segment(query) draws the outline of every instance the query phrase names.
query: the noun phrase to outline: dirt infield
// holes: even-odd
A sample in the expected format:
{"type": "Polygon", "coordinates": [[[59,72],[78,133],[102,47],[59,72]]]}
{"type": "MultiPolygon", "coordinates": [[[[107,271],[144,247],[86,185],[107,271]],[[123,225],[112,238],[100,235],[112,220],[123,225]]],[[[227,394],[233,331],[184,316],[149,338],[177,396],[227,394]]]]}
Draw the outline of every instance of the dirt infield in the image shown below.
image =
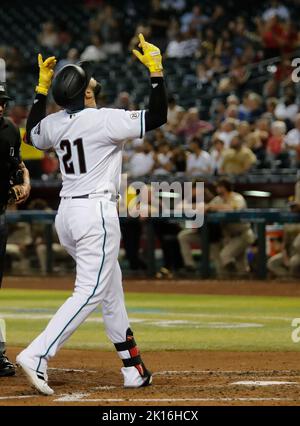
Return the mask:
{"type": "MultiPolygon", "coordinates": [[[[50,364],[49,383],[55,390],[55,395],[51,397],[40,396],[30,388],[20,370],[14,378],[0,378],[0,405],[111,405],[165,405],[169,406],[236,405],[300,405],[300,377],[299,352],[269,352],[173,351],[147,352],[144,355],[145,362],[154,372],[154,381],[152,387],[136,390],[122,389],[122,378],[120,372],[120,362],[114,353],[92,350],[62,350],[50,364]]],[[[295,282],[226,281],[222,282],[215,281],[183,280],[166,281],[144,280],[125,280],[124,287],[126,292],[137,292],[203,294],[300,296],[300,285],[295,282]]],[[[59,289],[70,291],[73,287],[73,277],[24,278],[11,277],[5,280],[3,288],[59,289]]],[[[13,359],[21,348],[8,348],[8,356],[13,359]]]]}
{"type": "MultiPolygon", "coordinates": [[[[123,284],[125,292],[171,293],[184,294],[238,295],[250,295],[281,296],[300,297],[300,281],[265,281],[237,280],[225,281],[193,279],[195,280],[173,280],[125,279],[123,284]]],[[[74,279],[71,275],[64,277],[9,277],[4,280],[3,288],[34,289],[72,290],[74,285],[74,279]]]]}
{"type": "MultiPolygon", "coordinates": [[[[145,362],[155,371],[153,385],[148,388],[133,390],[122,388],[122,378],[119,371],[120,363],[115,354],[110,352],[67,350],[62,350],[50,366],[49,375],[49,383],[55,390],[55,395],[51,397],[40,396],[30,388],[20,370],[13,378],[0,378],[1,390],[0,405],[127,405],[165,405],[169,406],[192,405],[300,405],[300,380],[299,353],[277,353],[202,352],[198,351],[186,352],[148,352],[144,354],[145,362]]],[[[20,348],[9,348],[9,356],[14,357],[20,348]]]]}

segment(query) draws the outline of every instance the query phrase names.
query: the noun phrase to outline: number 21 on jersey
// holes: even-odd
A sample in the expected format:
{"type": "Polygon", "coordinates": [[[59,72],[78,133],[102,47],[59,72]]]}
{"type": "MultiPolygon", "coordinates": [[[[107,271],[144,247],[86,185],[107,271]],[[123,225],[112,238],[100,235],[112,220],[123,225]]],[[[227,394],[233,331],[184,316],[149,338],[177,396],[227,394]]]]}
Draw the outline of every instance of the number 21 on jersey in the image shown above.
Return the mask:
{"type": "Polygon", "coordinates": [[[65,152],[62,158],[66,174],[75,174],[75,171],[73,157],[73,150],[77,148],[77,152],[79,165],[80,174],[86,173],[86,164],[84,151],[83,144],[83,140],[80,138],[71,143],[69,140],[62,140],[60,145],[61,150],[65,152]]]}

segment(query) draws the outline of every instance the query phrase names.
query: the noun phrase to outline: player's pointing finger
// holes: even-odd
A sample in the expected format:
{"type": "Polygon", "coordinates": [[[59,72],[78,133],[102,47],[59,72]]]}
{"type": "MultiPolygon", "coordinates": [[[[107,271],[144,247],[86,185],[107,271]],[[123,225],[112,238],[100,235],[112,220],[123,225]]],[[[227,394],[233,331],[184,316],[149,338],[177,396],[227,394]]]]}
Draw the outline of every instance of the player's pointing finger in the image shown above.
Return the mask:
{"type": "Polygon", "coordinates": [[[43,64],[43,59],[41,54],[39,52],[38,57],[38,64],[40,68],[43,64]]]}
{"type": "Polygon", "coordinates": [[[146,45],[146,42],[144,37],[142,33],[140,33],[139,36],[140,44],[143,49],[146,45]]]}

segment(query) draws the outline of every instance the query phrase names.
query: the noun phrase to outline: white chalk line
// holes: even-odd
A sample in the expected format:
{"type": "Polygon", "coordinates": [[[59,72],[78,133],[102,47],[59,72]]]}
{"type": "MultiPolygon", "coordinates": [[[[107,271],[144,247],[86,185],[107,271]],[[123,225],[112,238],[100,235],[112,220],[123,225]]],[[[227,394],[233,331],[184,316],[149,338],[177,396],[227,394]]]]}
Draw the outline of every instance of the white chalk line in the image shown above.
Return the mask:
{"type": "MultiPolygon", "coordinates": [[[[127,402],[183,402],[187,401],[194,402],[227,402],[242,401],[246,402],[263,401],[295,401],[295,399],[287,398],[244,398],[240,397],[236,398],[157,398],[153,399],[149,398],[145,399],[111,398],[89,398],[91,393],[78,392],[71,394],[62,394],[55,397],[54,402],[127,402]]],[[[187,389],[213,389],[213,388],[217,389],[224,388],[235,385],[246,386],[292,386],[296,387],[300,386],[300,382],[261,381],[240,381],[222,385],[182,385],[176,386],[176,388],[187,389]]],[[[0,397],[0,400],[5,400],[37,398],[39,395],[23,395],[21,396],[10,396],[0,397]]],[[[92,392],[99,391],[106,391],[118,389],[120,388],[117,386],[99,386],[91,389],[92,392]]],[[[168,385],[155,385],[155,388],[163,388],[168,387],[168,385]]],[[[172,373],[186,373],[191,371],[185,371],[181,372],[177,371],[172,371],[172,373]]],[[[227,371],[228,374],[236,373],[236,371],[227,371]]],[[[197,371],[203,373],[209,373],[206,371],[197,371]]],[[[63,369],[51,369],[54,370],[65,370],[63,369]]],[[[69,371],[75,371],[71,369],[66,369],[69,371]]],[[[85,370],[78,370],[81,372],[85,370]]]]}
{"type": "Polygon", "coordinates": [[[33,398],[37,396],[35,395],[24,395],[20,396],[10,396],[0,397],[0,400],[5,400],[20,399],[24,399],[33,398]]]}
{"type": "Polygon", "coordinates": [[[48,371],[55,371],[70,372],[87,373],[97,373],[97,371],[95,370],[85,370],[79,369],[63,368],[48,368],[48,371]]]}
{"type": "Polygon", "coordinates": [[[92,402],[101,403],[105,402],[110,403],[117,402],[138,403],[171,402],[291,402],[300,401],[293,398],[265,397],[240,397],[232,398],[228,397],[212,398],[150,398],[89,398],[90,394],[86,394],[83,400],[82,394],[74,394],[72,395],[66,395],[62,397],[55,399],[54,402],[77,402],[88,403],[92,402]]]}
{"type": "MultiPolygon", "coordinates": [[[[210,318],[233,319],[247,320],[272,321],[286,321],[290,322],[294,317],[292,314],[290,317],[278,316],[252,315],[250,314],[245,315],[223,314],[194,313],[186,312],[188,313],[180,312],[161,312],[157,313],[153,312],[142,312],[142,315],[161,316],[187,317],[204,318],[210,318]]],[[[53,310],[53,314],[27,313],[29,314],[24,313],[20,314],[14,311],[12,313],[6,312],[1,312],[1,317],[9,319],[29,319],[33,320],[38,319],[51,319],[55,313],[53,310]]],[[[100,318],[91,317],[93,318],[87,318],[86,322],[102,323],[104,319],[100,318]]],[[[147,319],[131,318],[130,322],[140,323],[138,322],[156,321],[153,319],[151,320],[147,319]]],[[[134,315],[138,315],[138,313],[130,313],[130,316],[134,315]]]]}
{"type": "MultiPolygon", "coordinates": [[[[218,375],[239,374],[252,375],[261,374],[272,375],[277,374],[290,375],[292,370],[255,370],[251,371],[243,370],[184,370],[182,371],[172,370],[169,371],[161,371],[153,373],[153,376],[179,375],[192,375],[196,374],[209,375],[218,375]]],[[[296,373],[300,376],[300,370],[296,373]]]]}
{"type": "MultiPolygon", "coordinates": [[[[142,324],[147,326],[151,326],[163,328],[178,328],[209,329],[232,329],[255,328],[260,328],[264,327],[264,324],[257,323],[243,322],[202,322],[195,320],[194,321],[188,320],[180,320],[148,319],[144,318],[136,319],[131,319],[131,323],[137,323],[142,324]]],[[[23,315],[9,314],[2,314],[3,318],[7,319],[20,320],[31,320],[35,321],[44,320],[50,320],[52,317],[52,315],[44,314],[27,314],[23,315]]],[[[103,323],[103,318],[89,318],[84,321],[87,323],[103,323]]]]}
{"type": "Polygon", "coordinates": [[[235,385],[242,386],[254,386],[258,387],[263,386],[261,387],[268,386],[300,386],[300,382],[296,382],[278,381],[259,381],[255,380],[257,381],[242,381],[234,382],[229,385],[233,386],[237,386],[235,385]]]}

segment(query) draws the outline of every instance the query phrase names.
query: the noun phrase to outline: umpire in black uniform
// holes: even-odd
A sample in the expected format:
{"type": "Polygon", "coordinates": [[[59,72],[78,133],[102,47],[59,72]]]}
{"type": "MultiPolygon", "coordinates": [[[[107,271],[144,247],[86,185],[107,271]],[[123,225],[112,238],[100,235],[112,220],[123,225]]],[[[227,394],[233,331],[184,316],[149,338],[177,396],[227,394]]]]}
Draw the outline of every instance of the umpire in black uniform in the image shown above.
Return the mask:
{"type": "MultiPolygon", "coordinates": [[[[11,98],[7,94],[4,84],[0,83],[0,288],[2,281],[7,238],[7,229],[5,221],[5,211],[8,203],[14,203],[19,204],[23,202],[28,198],[30,191],[30,182],[29,173],[20,157],[20,151],[21,139],[19,129],[8,119],[3,117],[8,102],[11,98]]],[[[15,370],[14,366],[5,355],[5,326],[4,321],[0,319],[0,376],[10,376],[15,374],[15,370]]]]}

